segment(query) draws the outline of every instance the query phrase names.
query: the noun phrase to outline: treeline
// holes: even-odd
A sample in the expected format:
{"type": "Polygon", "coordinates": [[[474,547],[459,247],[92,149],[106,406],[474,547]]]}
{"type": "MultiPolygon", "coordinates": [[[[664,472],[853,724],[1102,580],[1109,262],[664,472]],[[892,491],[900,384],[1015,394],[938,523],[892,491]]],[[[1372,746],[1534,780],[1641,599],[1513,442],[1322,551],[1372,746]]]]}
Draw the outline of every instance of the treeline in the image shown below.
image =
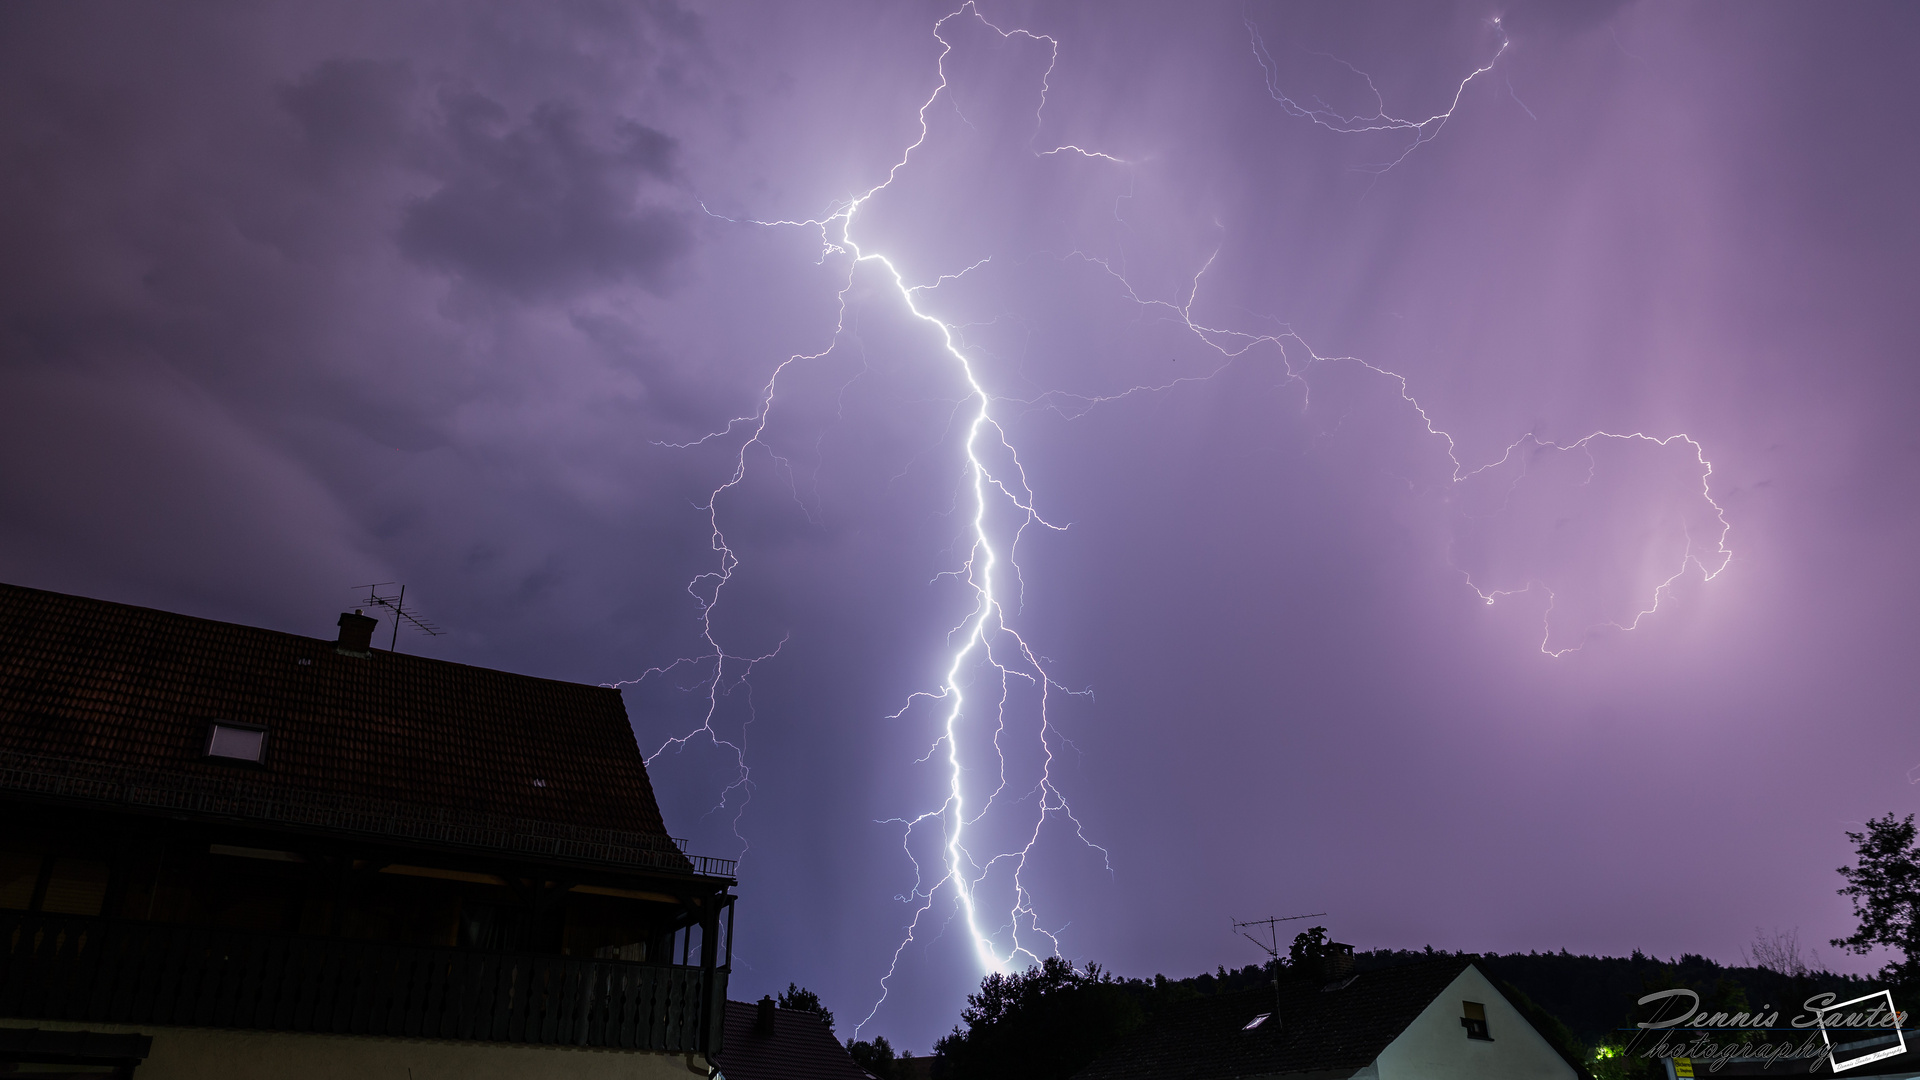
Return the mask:
{"type": "MultiPolygon", "coordinates": [[[[1331,970],[1365,972],[1417,960],[1452,956],[1472,959],[1584,1079],[1631,1080],[1665,1074],[1653,1061],[1626,1049],[1640,1021],[1649,1019],[1638,999],[1656,991],[1688,989],[1708,1013],[1780,1012],[1783,1024],[1806,1014],[1808,998],[1830,992],[1840,1002],[1886,987],[1897,1005],[1910,1009],[1920,998],[1920,829],[1913,814],[1898,819],[1890,813],[1845,836],[1856,845],[1856,865],[1838,870],[1860,923],[1853,934],[1832,944],[1859,955],[1885,948],[1898,956],[1882,968],[1880,982],[1827,972],[1801,957],[1797,931],[1758,936],[1751,946],[1752,965],[1728,967],[1693,953],[1662,961],[1636,951],[1627,957],[1596,957],[1569,953],[1455,954],[1434,951],[1378,950],[1354,954],[1326,938],[1323,926],[1296,936],[1285,961],[1176,979],[1120,979],[1093,965],[1081,971],[1057,957],[1017,975],[990,975],[969,999],[960,1025],[937,1044],[932,1073],[936,1080],[1065,1080],[1169,1006],[1188,999],[1263,987],[1274,979],[1324,982],[1331,970]]],[[[925,1062],[901,1069],[884,1042],[849,1044],[868,1071],[887,1080],[925,1078],[925,1062]]]]}
{"type": "MultiPolygon", "coordinates": [[[[1751,1011],[1767,1004],[1791,1018],[1814,993],[1833,992],[1844,1001],[1882,985],[1790,964],[1788,973],[1761,966],[1728,967],[1693,953],[1665,961],[1636,952],[1627,957],[1600,957],[1567,953],[1471,954],[1429,950],[1374,950],[1352,954],[1352,970],[1362,972],[1423,960],[1454,957],[1475,961],[1582,1077],[1638,1076],[1647,1064],[1610,1060],[1604,1048],[1621,1046],[1645,1014],[1636,1001],[1649,992],[1683,987],[1699,993],[1702,1006],[1729,1011],[1751,1011]]],[[[1270,986],[1276,974],[1272,965],[1250,965],[1175,979],[1118,977],[1093,964],[1081,970],[1053,957],[1023,973],[988,976],[969,998],[959,1025],[936,1045],[932,1075],[941,1080],[1065,1080],[1169,1006],[1183,1001],[1270,986]]],[[[1277,973],[1285,980],[1324,981],[1339,949],[1317,928],[1299,939],[1277,973]]],[[[884,1080],[927,1076],[896,1059],[884,1040],[850,1045],[862,1066],[884,1080]]]]}
{"type": "MultiPolygon", "coordinates": [[[[1093,964],[1079,970],[1063,958],[1050,958],[1022,973],[989,975],[969,999],[958,1026],[936,1044],[932,1075],[939,1080],[1065,1080],[1171,1005],[1203,997],[1270,986],[1276,976],[1284,980],[1324,984],[1335,967],[1350,959],[1349,947],[1329,941],[1324,928],[1316,927],[1296,937],[1285,960],[1276,966],[1253,965],[1173,980],[1159,974],[1150,979],[1117,977],[1093,964]]],[[[915,1074],[880,1039],[872,1043],[849,1043],[849,1048],[863,1067],[884,1080],[909,1080],[915,1074]]]]}

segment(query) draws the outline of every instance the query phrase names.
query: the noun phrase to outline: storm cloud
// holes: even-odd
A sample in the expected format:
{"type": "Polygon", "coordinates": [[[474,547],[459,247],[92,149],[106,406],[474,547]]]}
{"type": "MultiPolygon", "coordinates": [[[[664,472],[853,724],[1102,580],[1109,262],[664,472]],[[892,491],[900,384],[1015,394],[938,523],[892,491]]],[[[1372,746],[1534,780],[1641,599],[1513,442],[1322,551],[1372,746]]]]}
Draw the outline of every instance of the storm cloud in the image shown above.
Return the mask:
{"type": "MultiPolygon", "coordinates": [[[[1019,532],[1016,619],[1055,683],[1009,682],[1006,772],[967,770],[983,846],[1031,836],[1042,768],[1076,818],[1044,811],[1023,915],[1071,957],[1146,976],[1250,962],[1227,917],[1324,910],[1335,936],[1365,946],[1696,952],[1733,960],[1759,924],[1830,938],[1848,929],[1834,874],[1849,823],[1913,806],[1915,443],[1916,240],[1910,8],[1760,5],[993,5],[953,8],[855,2],[805,7],[575,3],[535,8],[493,4],[7,5],[0,31],[0,579],[324,636],[361,583],[397,580],[450,635],[401,647],[551,677],[622,683],[671,828],[705,853],[743,856],[736,998],[802,983],[855,1019],[890,990],[870,1029],[920,1052],[949,1027],[981,968],[946,906],[895,956],[920,891],[903,820],[942,798],[939,718],[925,707],[968,613],[967,380],[926,315],[948,327],[998,421],[986,452],[1054,529],[997,510],[991,527],[1019,532]],[[1349,116],[1450,117],[1420,130],[1334,131],[1298,103],[1349,116]],[[1049,759],[1031,728],[1040,685],[1051,686],[1049,759]],[[830,219],[867,192],[855,225],[859,264],[830,219]],[[734,660],[707,682],[708,630],[734,660]]],[[[998,728],[968,727],[967,760],[986,763],[998,728]]],[[[976,701],[999,693],[985,669],[968,669],[976,701]]]]}

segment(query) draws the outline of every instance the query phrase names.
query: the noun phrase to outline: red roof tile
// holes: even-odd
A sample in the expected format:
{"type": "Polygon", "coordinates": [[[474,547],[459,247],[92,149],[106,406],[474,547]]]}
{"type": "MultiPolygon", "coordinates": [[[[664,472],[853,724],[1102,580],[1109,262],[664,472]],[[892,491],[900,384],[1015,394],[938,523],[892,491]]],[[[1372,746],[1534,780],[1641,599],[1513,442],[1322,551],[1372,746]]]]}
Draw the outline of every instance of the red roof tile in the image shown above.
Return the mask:
{"type": "Polygon", "coordinates": [[[9,585],[0,585],[0,750],[211,776],[234,776],[234,770],[289,787],[666,836],[661,816],[618,690],[525,676],[375,649],[367,658],[341,655],[329,641],[9,585]],[[203,758],[210,723],[221,720],[263,727],[269,732],[259,768],[203,758]]]}

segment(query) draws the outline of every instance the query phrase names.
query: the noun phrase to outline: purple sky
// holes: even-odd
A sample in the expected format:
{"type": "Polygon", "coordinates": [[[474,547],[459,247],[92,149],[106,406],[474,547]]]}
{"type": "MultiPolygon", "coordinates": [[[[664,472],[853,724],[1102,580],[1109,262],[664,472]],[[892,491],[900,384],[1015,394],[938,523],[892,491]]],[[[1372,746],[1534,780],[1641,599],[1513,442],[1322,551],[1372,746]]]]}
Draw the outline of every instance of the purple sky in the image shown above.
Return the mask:
{"type": "MultiPolygon", "coordinates": [[[[978,445],[993,476],[1015,477],[1015,449],[1038,516],[1000,571],[1008,621],[1050,674],[1048,789],[1032,683],[961,664],[967,700],[950,747],[938,693],[976,598],[960,571],[974,536],[966,437],[980,398],[879,262],[822,249],[822,229],[750,222],[823,219],[882,183],[920,133],[920,110],[940,84],[936,22],[952,8],[920,5],[12,4],[0,12],[0,580],[325,636],[355,584],[392,579],[452,633],[402,647],[448,659],[588,682],[636,680],[628,702],[644,750],[697,729],[711,663],[690,581],[721,568],[702,503],[745,461],[714,516],[736,559],[712,636],[733,657],[705,733],[654,761],[669,827],[713,855],[744,853],[735,997],[801,982],[821,992],[847,1034],[872,1006],[915,908],[912,852],[937,877],[941,821],[890,820],[936,811],[956,753],[970,817],[1001,781],[988,762],[1002,715],[1006,784],[969,831],[974,858],[1016,847],[1061,796],[1021,872],[1031,910],[1020,943],[1131,975],[1184,974],[1257,960],[1228,917],[1325,911],[1332,932],[1363,947],[1699,953],[1734,962],[1759,927],[1798,928],[1805,942],[1852,928],[1834,869],[1867,816],[1913,811],[1917,15],[1907,6],[989,4],[946,21],[946,87],[927,108],[925,138],[851,227],[860,252],[886,256],[926,316],[950,326],[999,426],[978,445]],[[1420,130],[1341,131],[1384,109],[1420,130]]],[[[983,970],[949,884],[922,918],[864,1032],[924,1053],[983,970]]],[[[1003,957],[1011,944],[1009,863],[979,882],[977,923],[1003,957]]],[[[1023,519],[997,492],[982,520],[998,553],[1023,519]]]]}

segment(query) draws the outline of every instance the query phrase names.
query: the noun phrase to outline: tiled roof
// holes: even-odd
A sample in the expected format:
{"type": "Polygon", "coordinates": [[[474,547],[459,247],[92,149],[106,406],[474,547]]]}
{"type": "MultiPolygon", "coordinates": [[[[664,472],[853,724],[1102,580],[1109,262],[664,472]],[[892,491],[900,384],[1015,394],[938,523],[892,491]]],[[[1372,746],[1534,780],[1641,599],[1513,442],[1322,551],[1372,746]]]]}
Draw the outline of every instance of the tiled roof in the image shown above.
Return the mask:
{"type": "Polygon", "coordinates": [[[375,649],[364,658],[339,654],[335,642],[9,585],[0,585],[0,750],[210,777],[240,775],[293,788],[665,836],[661,816],[618,690],[519,675],[375,649]],[[210,722],[222,720],[263,727],[268,733],[261,765],[239,765],[203,758],[210,722]]]}
{"type": "Polygon", "coordinates": [[[714,1060],[725,1080],[870,1080],[869,1075],[860,1068],[836,1038],[831,1029],[810,1011],[773,1008],[773,1031],[759,1029],[757,1004],[727,1001],[723,1050],[714,1060]]]}
{"type": "Polygon", "coordinates": [[[1362,973],[1335,989],[1291,983],[1283,985],[1277,1000],[1272,987],[1205,998],[1169,1007],[1150,1024],[1077,1074],[1075,1080],[1212,1080],[1309,1074],[1345,1075],[1372,1062],[1470,963],[1465,959],[1447,958],[1362,973]],[[1246,1023],[1263,1013],[1277,1014],[1254,1030],[1244,1030],[1246,1023]]]}

